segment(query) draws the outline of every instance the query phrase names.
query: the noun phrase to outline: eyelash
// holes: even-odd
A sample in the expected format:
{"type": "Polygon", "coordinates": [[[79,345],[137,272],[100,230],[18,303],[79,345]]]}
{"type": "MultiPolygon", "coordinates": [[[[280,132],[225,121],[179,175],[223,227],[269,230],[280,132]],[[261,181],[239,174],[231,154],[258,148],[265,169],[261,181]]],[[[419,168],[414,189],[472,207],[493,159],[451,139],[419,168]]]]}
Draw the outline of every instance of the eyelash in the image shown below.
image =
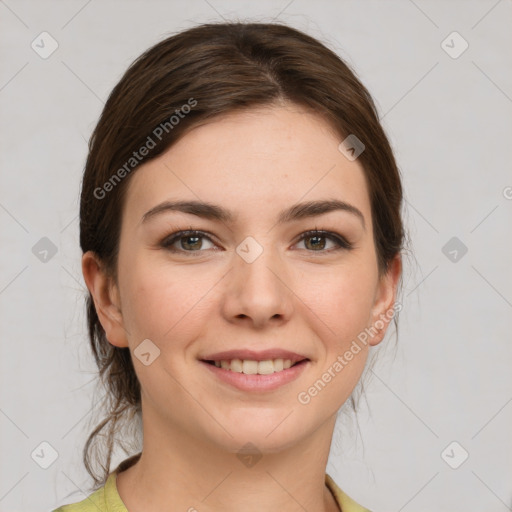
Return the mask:
{"type": "MultiPolygon", "coordinates": [[[[296,244],[310,237],[320,237],[329,239],[334,242],[339,246],[333,249],[315,251],[306,249],[305,250],[311,253],[330,253],[342,250],[353,250],[353,245],[340,235],[328,231],[315,228],[314,230],[310,230],[302,233],[296,244]]],[[[187,251],[183,249],[176,249],[171,247],[175,242],[187,237],[197,236],[208,239],[210,242],[215,243],[209,235],[203,231],[190,229],[176,232],[169,235],[161,242],[161,246],[171,252],[188,254],[205,252],[203,250],[191,251],[187,251]]]]}

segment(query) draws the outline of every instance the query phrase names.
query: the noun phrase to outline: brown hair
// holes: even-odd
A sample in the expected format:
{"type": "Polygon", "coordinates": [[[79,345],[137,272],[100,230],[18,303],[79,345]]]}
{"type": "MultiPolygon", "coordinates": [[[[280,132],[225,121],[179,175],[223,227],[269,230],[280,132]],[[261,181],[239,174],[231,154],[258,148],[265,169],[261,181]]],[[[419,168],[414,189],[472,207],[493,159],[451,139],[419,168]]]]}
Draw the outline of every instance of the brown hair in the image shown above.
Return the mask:
{"type": "MultiPolygon", "coordinates": [[[[380,275],[387,271],[391,260],[402,250],[404,234],[401,216],[402,190],[400,175],[388,140],[379,122],[377,111],[371,96],[352,71],[336,54],[313,37],[282,24],[228,22],[199,25],[161,41],[136,59],[112,91],[90,140],[81,193],[80,212],[80,241],[82,252],[93,251],[99,256],[109,274],[115,279],[122,210],[127,183],[140,162],[133,153],[143,147],[150,148],[141,161],[148,161],[166,150],[193,127],[219,115],[255,106],[273,105],[281,101],[290,101],[323,116],[342,140],[353,133],[366,147],[358,158],[364,169],[370,196],[376,250],[380,275]]],[[[136,416],[140,419],[140,386],[133,367],[129,348],[116,347],[108,343],[89,292],[87,299],[88,331],[93,354],[99,370],[100,380],[106,388],[106,416],[88,437],[83,452],[84,463],[97,488],[105,483],[109,473],[113,449],[116,442],[127,452],[117,435],[122,425],[136,416]],[[106,439],[107,456],[100,475],[96,475],[91,465],[91,453],[100,434],[106,439]]]]}

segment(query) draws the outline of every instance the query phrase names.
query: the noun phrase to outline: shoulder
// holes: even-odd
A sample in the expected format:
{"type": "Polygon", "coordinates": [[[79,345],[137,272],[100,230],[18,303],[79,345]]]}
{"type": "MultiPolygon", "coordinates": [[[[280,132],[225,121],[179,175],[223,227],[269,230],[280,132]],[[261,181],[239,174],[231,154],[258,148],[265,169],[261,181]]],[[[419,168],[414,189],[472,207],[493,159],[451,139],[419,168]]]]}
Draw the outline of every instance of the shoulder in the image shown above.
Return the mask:
{"type": "Polygon", "coordinates": [[[326,473],[325,477],[325,481],[327,486],[333,495],[336,500],[339,507],[342,512],[371,512],[365,508],[361,505],[356,502],[341,490],[330,476],[326,473]]]}
{"type": "Polygon", "coordinates": [[[64,505],[51,512],[128,512],[117,490],[117,474],[126,469],[137,462],[141,455],[141,452],[122,461],[114,471],[110,473],[104,485],[83,500],[79,502],[64,505]]]}
{"type": "Polygon", "coordinates": [[[79,502],[63,505],[57,509],[51,512],[107,512],[104,494],[104,487],[102,487],[83,500],[79,502]]]}
{"type": "Polygon", "coordinates": [[[80,502],[62,505],[62,506],[52,511],[53,512],[123,512],[127,509],[121,509],[113,504],[109,498],[112,490],[112,486],[115,486],[115,479],[116,475],[112,472],[109,476],[104,486],[101,487],[80,502]]]}

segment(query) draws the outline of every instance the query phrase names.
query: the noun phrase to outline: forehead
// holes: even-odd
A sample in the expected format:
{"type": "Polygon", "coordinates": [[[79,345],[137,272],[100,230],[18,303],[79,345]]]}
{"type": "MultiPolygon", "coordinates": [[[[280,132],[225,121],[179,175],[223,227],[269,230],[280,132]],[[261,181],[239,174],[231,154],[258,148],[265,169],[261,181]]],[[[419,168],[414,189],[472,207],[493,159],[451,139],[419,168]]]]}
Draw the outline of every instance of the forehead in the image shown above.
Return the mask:
{"type": "Polygon", "coordinates": [[[354,205],[363,212],[367,225],[371,225],[370,204],[363,167],[357,160],[349,161],[338,149],[341,139],[321,117],[298,106],[289,105],[277,107],[256,108],[227,114],[195,127],[160,156],[138,167],[131,178],[125,200],[123,216],[128,223],[139,222],[144,213],[160,202],[179,199],[200,200],[222,205],[236,213],[241,223],[255,217],[261,220],[272,217],[285,206],[303,201],[322,199],[339,199],[354,205]]]}

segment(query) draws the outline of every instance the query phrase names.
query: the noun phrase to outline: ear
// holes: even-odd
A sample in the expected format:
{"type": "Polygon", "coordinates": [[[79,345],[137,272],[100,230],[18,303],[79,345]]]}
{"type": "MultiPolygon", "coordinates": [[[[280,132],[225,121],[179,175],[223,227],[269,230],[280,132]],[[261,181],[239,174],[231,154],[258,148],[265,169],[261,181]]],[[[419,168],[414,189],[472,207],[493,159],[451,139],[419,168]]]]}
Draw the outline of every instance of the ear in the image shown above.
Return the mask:
{"type": "Polygon", "coordinates": [[[106,334],[108,341],[113,345],[119,347],[127,347],[128,345],[119,298],[119,291],[117,286],[112,277],[108,275],[103,264],[94,252],[88,251],[82,256],[82,271],[86,285],[92,296],[97,314],[100,322],[106,334]]]}
{"type": "Polygon", "coordinates": [[[369,338],[369,345],[374,346],[380,343],[384,337],[390,322],[394,315],[394,309],[396,298],[397,287],[402,270],[402,262],[400,252],[393,259],[390,263],[388,270],[379,280],[376,291],[374,304],[370,318],[371,322],[370,330],[374,335],[369,338]]]}

